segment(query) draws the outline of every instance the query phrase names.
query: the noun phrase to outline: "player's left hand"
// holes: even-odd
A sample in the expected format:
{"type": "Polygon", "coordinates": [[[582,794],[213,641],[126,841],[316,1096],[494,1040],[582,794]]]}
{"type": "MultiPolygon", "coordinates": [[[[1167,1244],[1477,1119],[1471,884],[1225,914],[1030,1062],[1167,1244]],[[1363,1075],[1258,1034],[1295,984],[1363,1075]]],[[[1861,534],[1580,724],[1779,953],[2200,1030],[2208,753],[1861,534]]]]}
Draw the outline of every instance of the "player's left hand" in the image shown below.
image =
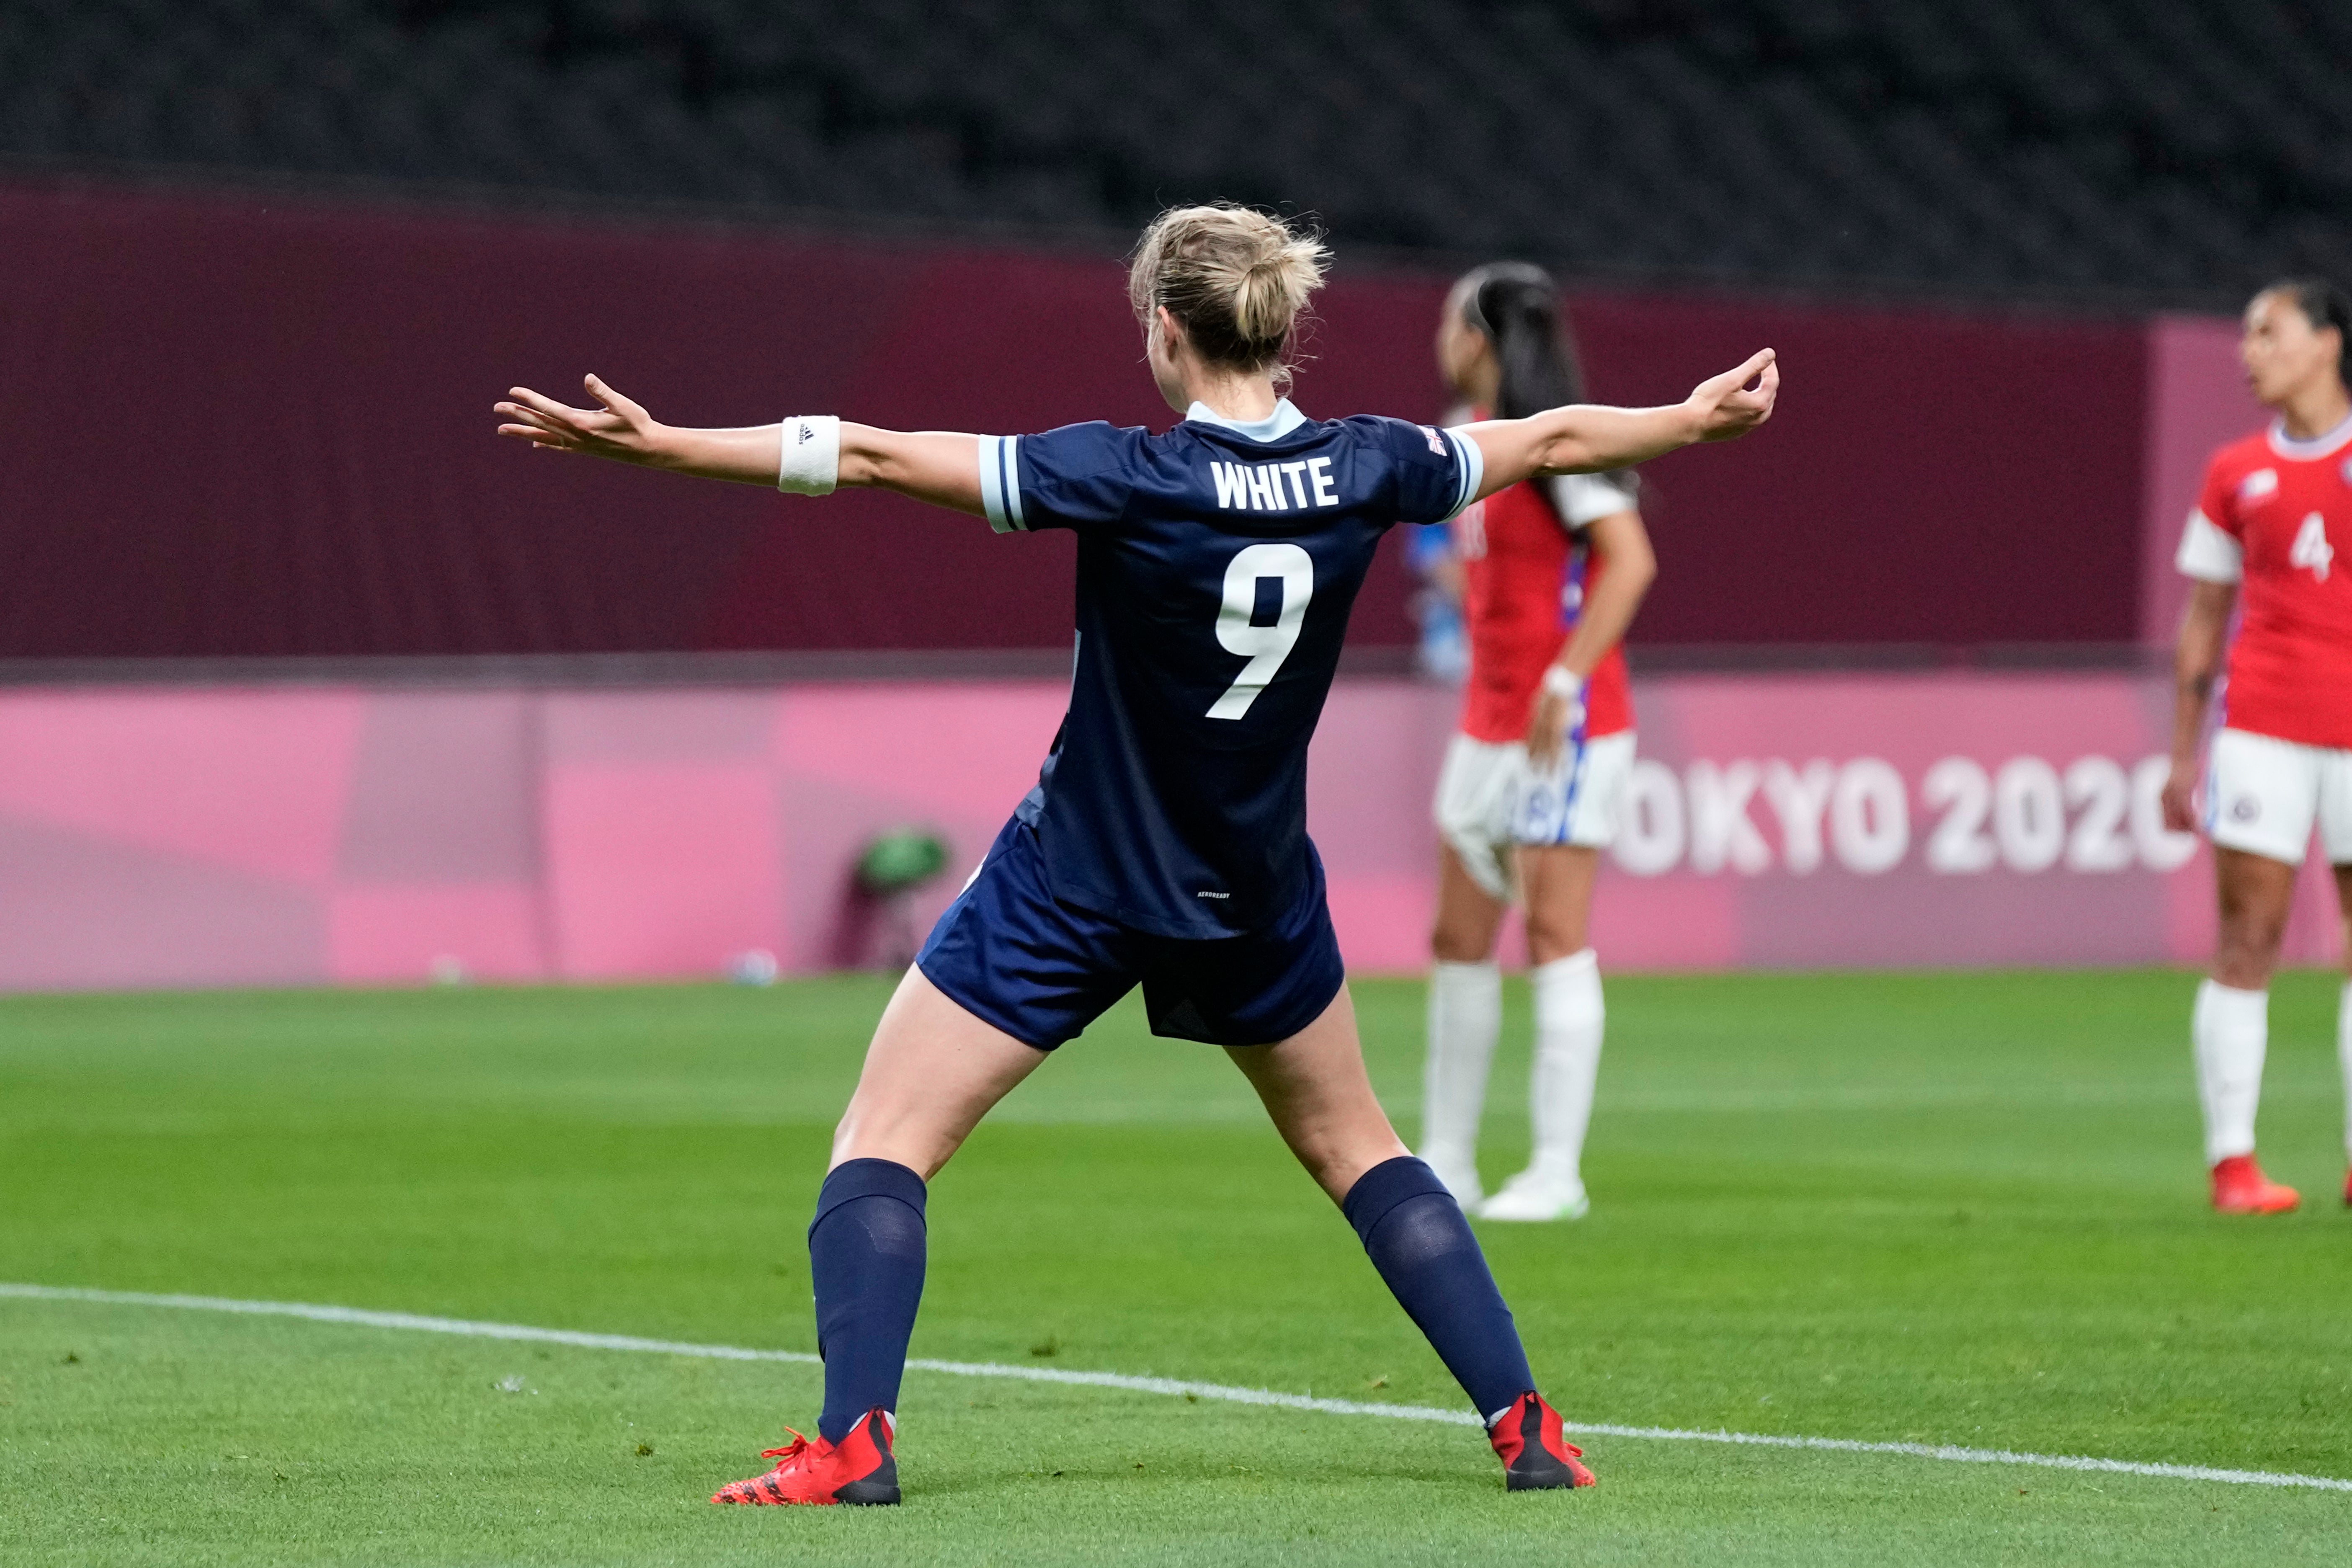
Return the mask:
{"type": "Polygon", "coordinates": [[[1548,688],[1538,691],[1533,709],[1526,742],[1530,760],[1540,768],[1549,768],[1557,763],[1572,731],[1581,725],[1585,718],[1585,707],[1580,696],[1570,696],[1548,688]]]}
{"type": "Polygon", "coordinates": [[[1696,421],[1696,441],[1706,442],[1727,440],[1746,434],[1768,420],[1773,410],[1780,379],[1775,351],[1769,348],[1759,351],[1741,366],[1700,383],[1684,405],[1696,421]]]}
{"type": "Polygon", "coordinates": [[[612,389],[593,373],[584,378],[583,386],[599,405],[596,409],[573,408],[524,387],[510,388],[509,400],[495,404],[494,410],[503,420],[496,433],[540,447],[639,464],[658,463],[664,456],[664,428],[641,406],[612,389]]]}
{"type": "Polygon", "coordinates": [[[2198,832],[2201,826],[2195,800],[2195,791],[2199,781],[2193,757],[2185,763],[2179,759],[2174,759],[2160,795],[2165,829],[2174,833],[2198,832]]]}

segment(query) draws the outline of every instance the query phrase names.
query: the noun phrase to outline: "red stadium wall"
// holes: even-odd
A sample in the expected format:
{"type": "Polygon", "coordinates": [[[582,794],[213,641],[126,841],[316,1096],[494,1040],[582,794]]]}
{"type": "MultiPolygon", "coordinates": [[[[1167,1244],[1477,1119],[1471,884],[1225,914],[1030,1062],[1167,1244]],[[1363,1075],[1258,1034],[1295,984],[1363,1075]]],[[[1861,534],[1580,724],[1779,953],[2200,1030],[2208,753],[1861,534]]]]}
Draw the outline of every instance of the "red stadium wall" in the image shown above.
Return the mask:
{"type": "MultiPolygon", "coordinates": [[[[1032,780],[1065,700],[1059,682],[815,685],[692,692],[399,691],[353,689],[66,690],[0,693],[0,989],[421,981],[444,958],[487,980],[710,976],[755,948],[799,973],[854,961],[866,938],[849,869],[869,835],[905,823],[935,826],[952,845],[950,871],[918,901],[919,927],[940,909],[1032,780]]],[[[2210,868],[2194,843],[2163,835],[2149,810],[2168,708],[2162,681],[2115,675],[1654,678],[1639,682],[1643,753],[1623,835],[1597,895],[1596,939],[1612,969],[2159,963],[2200,959],[2211,946],[2210,868]]],[[[1346,958],[1360,972],[1422,967],[1435,881],[1428,801],[1453,712],[1451,695],[1414,682],[1342,681],[1314,746],[1309,807],[1346,958]]],[[[2296,960],[2326,959],[2335,940],[2327,879],[2307,874],[2288,944],[2296,960]]]]}
{"type": "MultiPolygon", "coordinates": [[[[854,494],[814,503],[535,456],[491,438],[488,404],[513,382],[562,393],[592,368],[674,420],[733,424],[823,409],[906,426],[1026,431],[1087,416],[1163,424],[1109,259],[806,237],[713,226],[650,226],[240,197],[22,187],[0,190],[0,415],[12,437],[0,474],[0,658],[1053,647],[1069,637],[1068,541],[1005,538],[887,497],[854,494]]],[[[2136,322],[1589,293],[1574,307],[1596,395],[1629,402],[1668,399],[1762,343],[1780,349],[1789,379],[1782,411],[1765,438],[1654,464],[1649,502],[1666,567],[1638,634],[1647,643],[2123,641],[2138,634],[2149,368],[2145,330],[2136,322]]],[[[1438,412],[1428,342],[1443,278],[1366,271],[1341,259],[1297,394],[1309,411],[1438,412]]],[[[1359,605],[1359,643],[1409,641],[1406,574],[1391,550],[1359,605]]]]}
{"type": "Polygon", "coordinates": [[[2252,399],[2239,358],[2239,323],[2221,318],[2164,317],[2148,324],[2149,374],[2147,471],[2141,561],[2140,637],[2147,644],[2170,646],[2189,598],[2189,583],[2172,565],[2187,516],[2198,502],[2207,462],[2217,447],[2263,426],[2271,416],[2252,399]]]}

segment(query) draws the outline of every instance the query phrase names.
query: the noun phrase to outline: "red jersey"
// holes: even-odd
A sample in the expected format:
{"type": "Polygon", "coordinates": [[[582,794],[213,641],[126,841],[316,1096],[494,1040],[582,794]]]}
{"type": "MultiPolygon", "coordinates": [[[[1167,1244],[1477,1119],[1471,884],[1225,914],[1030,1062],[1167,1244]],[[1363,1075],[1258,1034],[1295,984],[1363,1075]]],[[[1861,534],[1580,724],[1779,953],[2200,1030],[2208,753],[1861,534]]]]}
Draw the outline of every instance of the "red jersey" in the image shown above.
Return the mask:
{"type": "Polygon", "coordinates": [[[2332,540],[2339,532],[2352,542],[2352,416],[2335,429],[2308,442],[2289,439],[2280,426],[2221,447],[2210,463],[2198,510],[2191,514],[2177,563],[2183,573],[2205,581],[2242,582],[2241,626],[2229,658],[2223,711],[2228,726],[2302,744],[2352,749],[2352,561],[2337,567],[2332,540]]]}
{"type": "MultiPolygon", "coordinates": [[[[1628,489],[1604,476],[1577,476],[1555,482],[1550,496],[1534,481],[1518,482],[1464,510],[1451,525],[1464,574],[1463,612],[1471,652],[1461,731],[1472,738],[1491,743],[1524,741],[1544,671],[1558,657],[1601,570],[1580,532],[1591,521],[1636,505],[1628,489]]],[[[1631,730],[1634,724],[1626,665],[1622,647],[1611,648],[1591,673],[1586,693],[1588,739],[1631,730]]]]}

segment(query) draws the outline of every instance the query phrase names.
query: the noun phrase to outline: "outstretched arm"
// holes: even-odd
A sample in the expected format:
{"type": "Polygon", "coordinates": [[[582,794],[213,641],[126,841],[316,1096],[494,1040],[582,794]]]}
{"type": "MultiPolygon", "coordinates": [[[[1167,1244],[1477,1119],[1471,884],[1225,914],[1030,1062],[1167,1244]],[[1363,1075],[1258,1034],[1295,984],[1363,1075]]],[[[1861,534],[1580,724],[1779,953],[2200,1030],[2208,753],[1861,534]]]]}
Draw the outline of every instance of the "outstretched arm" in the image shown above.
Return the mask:
{"type": "MultiPolygon", "coordinates": [[[[590,374],[583,384],[598,407],[573,408],[526,388],[516,387],[494,409],[502,420],[497,433],[543,448],[588,455],[691,476],[775,486],[782,458],[783,425],[715,429],[669,426],[654,420],[646,410],[590,374]]],[[[901,433],[842,422],[837,484],[887,489],[921,501],[974,514],[982,513],[977,436],[945,432],[901,433]]]]}
{"type": "Polygon", "coordinates": [[[1488,421],[1462,427],[1478,445],[1485,463],[1479,497],[1493,494],[1524,479],[1540,475],[1600,471],[1635,465],[1690,444],[1735,438],[1766,421],[1772,410],[1780,379],[1773,350],[1759,351],[1740,367],[1702,382],[1682,404],[1640,410],[1583,405],[1559,407],[1520,419],[1488,421]]]}

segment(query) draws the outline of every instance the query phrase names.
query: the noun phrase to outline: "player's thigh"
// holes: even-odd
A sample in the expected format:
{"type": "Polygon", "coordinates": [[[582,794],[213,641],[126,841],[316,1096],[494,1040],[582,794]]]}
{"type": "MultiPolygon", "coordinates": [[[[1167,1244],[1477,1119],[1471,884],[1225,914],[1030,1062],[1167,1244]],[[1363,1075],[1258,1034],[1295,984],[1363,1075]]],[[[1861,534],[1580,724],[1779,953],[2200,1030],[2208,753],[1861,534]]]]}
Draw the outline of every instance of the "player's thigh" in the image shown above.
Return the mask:
{"type": "Polygon", "coordinates": [[[2352,970],[2352,751],[2332,749],[2322,753],[2319,817],[2319,831],[2322,848],[2332,868],[2347,935],[2343,961],[2348,972],[2352,970]]]}
{"type": "Polygon", "coordinates": [[[893,1159],[928,1176],[944,1163],[984,1113],[1056,1047],[1079,1033],[1135,984],[1129,939],[1112,923],[1055,901],[1047,884],[1034,831],[1016,817],[1004,826],[978,871],[939,920],[877,1026],[856,1094],[835,1136],[835,1161],[864,1157],[893,1159]]]}
{"type": "Polygon", "coordinates": [[[1440,840],[1439,854],[1438,900],[1432,942],[1433,956],[1442,962],[1475,963],[1491,956],[1507,904],[1471,872],[1453,842],[1440,840]]]}
{"type": "Polygon", "coordinates": [[[2215,975],[2227,984],[2246,988],[2264,987],[2275,964],[2292,901],[2295,878],[2321,809],[2326,753],[2314,748],[2227,727],[2216,734],[2210,754],[2207,784],[2207,832],[2214,845],[2220,932],[2215,975]]]}
{"type": "Polygon", "coordinates": [[[1599,867],[1599,850],[1590,847],[1565,844],[1523,847],[1520,851],[1520,876],[1524,889],[1526,926],[1530,963],[1538,965],[1579,952],[1590,944],[1591,906],[1599,867]]]}
{"type": "Polygon", "coordinates": [[[2352,973],[2352,864],[2339,863],[2332,867],[2338,900],[2339,910],[2344,927],[2344,939],[2341,945],[2341,961],[2348,973],[2352,973]]]}
{"type": "Polygon", "coordinates": [[[984,1114],[1049,1055],[974,1016],[939,989],[918,967],[909,967],[886,1009],[867,1051],[856,1089],[836,1130],[831,1163],[861,1158],[886,1159],[908,1166],[928,1180],[946,1163],[984,1114]]]}
{"type": "Polygon", "coordinates": [[[1336,1204],[1363,1173],[1380,1163],[1409,1153],[1374,1094],[1364,1062],[1351,998],[1344,984],[1320,1016],[1297,1033],[1273,1045],[1228,1048],[1228,1054],[1251,1082],[1285,1142],[1336,1204]]]}
{"type": "Polygon", "coordinates": [[[2293,900],[2297,867],[2269,858],[2216,846],[2215,855],[2220,930],[2214,975],[2221,984],[2242,989],[2266,988],[2276,964],[2293,900]]]}

